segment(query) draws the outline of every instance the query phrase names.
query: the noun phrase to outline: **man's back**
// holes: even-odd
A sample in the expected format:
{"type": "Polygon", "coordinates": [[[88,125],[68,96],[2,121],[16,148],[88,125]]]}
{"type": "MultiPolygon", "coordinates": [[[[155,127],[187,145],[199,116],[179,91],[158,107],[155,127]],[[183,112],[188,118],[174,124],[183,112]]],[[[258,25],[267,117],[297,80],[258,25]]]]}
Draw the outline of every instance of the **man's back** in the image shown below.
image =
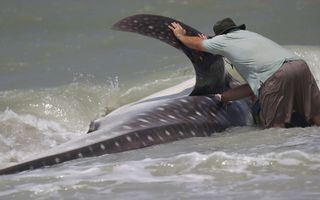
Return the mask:
{"type": "Polygon", "coordinates": [[[232,63],[243,78],[247,81],[256,95],[261,84],[267,80],[276,70],[278,70],[285,60],[295,60],[299,59],[297,56],[271,40],[251,31],[243,30],[237,30],[227,34],[219,35],[210,39],[203,41],[203,46],[208,52],[221,55],[227,58],[232,63]]]}

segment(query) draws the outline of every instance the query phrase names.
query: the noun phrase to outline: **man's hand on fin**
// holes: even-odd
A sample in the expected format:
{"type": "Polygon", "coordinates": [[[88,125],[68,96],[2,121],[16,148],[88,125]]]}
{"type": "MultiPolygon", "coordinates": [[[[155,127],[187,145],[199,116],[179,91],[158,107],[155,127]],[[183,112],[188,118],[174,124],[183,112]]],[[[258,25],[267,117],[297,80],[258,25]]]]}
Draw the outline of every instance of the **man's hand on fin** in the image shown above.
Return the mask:
{"type": "MultiPolygon", "coordinates": [[[[174,23],[170,23],[172,24],[168,26],[173,32],[176,37],[179,38],[179,37],[184,36],[186,35],[186,31],[179,23],[175,22],[172,22],[174,23]]],[[[198,37],[202,39],[208,39],[208,35],[207,37],[206,35],[201,33],[202,34],[198,34],[198,37]]]]}
{"type": "Polygon", "coordinates": [[[169,24],[168,26],[173,32],[177,39],[189,48],[201,51],[205,51],[205,50],[202,44],[202,41],[208,37],[204,36],[206,35],[200,34],[197,36],[188,36],[186,35],[186,31],[180,24],[176,22],[172,22],[170,26],[169,24]]]}
{"type": "Polygon", "coordinates": [[[204,40],[209,38],[207,37],[209,36],[205,36],[207,35],[201,33],[202,34],[198,34],[198,37],[204,40]]]}
{"type": "Polygon", "coordinates": [[[182,28],[182,27],[179,23],[175,22],[172,22],[174,23],[170,23],[172,24],[168,26],[173,32],[175,36],[179,39],[179,37],[186,35],[186,30],[182,28]]]}

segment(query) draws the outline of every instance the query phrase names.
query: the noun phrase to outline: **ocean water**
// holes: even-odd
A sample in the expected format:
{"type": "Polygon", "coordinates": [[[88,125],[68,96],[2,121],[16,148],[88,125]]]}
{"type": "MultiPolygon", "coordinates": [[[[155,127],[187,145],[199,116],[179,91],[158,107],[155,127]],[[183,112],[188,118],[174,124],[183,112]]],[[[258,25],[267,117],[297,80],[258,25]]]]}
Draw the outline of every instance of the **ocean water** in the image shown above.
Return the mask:
{"type": "MultiPolygon", "coordinates": [[[[237,24],[245,23],[248,29],[258,32],[285,46],[307,61],[315,77],[320,85],[320,41],[319,12],[320,2],[316,0],[248,1],[250,0],[147,0],[121,0],[115,1],[103,0],[70,0],[66,1],[32,0],[27,1],[1,0],[0,10],[0,166],[18,162],[27,157],[83,135],[87,130],[90,122],[125,104],[129,103],[193,77],[194,73],[191,64],[185,56],[171,47],[158,41],[138,35],[113,31],[109,29],[117,20],[130,15],[141,13],[150,13],[168,16],[179,19],[209,35],[212,34],[212,26],[215,21],[228,16],[233,17],[237,24]]],[[[210,138],[194,138],[176,142],[118,154],[76,160],[53,167],[0,177],[0,199],[162,199],[318,199],[320,195],[320,127],[286,129],[275,129],[261,130],[255,127],[234,127],[210,138]]]]}

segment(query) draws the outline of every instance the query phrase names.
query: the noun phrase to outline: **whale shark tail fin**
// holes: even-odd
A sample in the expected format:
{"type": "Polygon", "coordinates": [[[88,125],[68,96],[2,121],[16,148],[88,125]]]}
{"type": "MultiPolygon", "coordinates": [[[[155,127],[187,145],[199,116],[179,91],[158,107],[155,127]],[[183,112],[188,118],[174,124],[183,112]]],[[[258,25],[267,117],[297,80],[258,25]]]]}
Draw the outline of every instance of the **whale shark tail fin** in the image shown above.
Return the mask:
{"type": "Polygon", "coordinates": [[[177,20],[159,15],[140,14],[127,17],[119,21],[112,26],[112,29],[121,31],[137,33],[146,36],[154,38],[166,43],[184,52],[191,61],[194,67],[196,75],[196,84],[193,90],[190,95],[204,95],[219,92],[221,92],[221,90],[225,85],[225,69],[223,60],[221,56],[195,50],[189,48],[176,39],[172,32],[168,27],[172,22],[176,22],[180,23],[182,27],[186,30],[186,34],[190,36],[197,36],[201,33],[195,29],[177,20]]]}

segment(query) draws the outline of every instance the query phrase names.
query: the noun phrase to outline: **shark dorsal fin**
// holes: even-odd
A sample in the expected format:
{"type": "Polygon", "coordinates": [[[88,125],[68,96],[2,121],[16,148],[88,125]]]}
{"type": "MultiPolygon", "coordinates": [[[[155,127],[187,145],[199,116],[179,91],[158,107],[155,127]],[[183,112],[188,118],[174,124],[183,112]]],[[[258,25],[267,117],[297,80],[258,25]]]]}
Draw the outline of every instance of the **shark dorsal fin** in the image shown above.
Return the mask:
{"type": "Polygon", "coordinates": [[[184,45],[178,40],[176,38],[167,26],[173,22],[179,22],[186,31],[188,36],[196,36],[201,33],[193,28],[177,20],[163,16],[146,14],[140,14],[127,17],[119,21],[113,25],[112,29],[117,30],[136,33],[146,36],[154,38],[162,41],[184,52],[191,61],[194,67],[196,75],[196,84],[191,94],[189,95],[203,95],[212,93],[219,92],[220,88],[224,86],[225,74],[225,69],[223,60],[221,56],[195,50],[189,48],[184,45]]]}

